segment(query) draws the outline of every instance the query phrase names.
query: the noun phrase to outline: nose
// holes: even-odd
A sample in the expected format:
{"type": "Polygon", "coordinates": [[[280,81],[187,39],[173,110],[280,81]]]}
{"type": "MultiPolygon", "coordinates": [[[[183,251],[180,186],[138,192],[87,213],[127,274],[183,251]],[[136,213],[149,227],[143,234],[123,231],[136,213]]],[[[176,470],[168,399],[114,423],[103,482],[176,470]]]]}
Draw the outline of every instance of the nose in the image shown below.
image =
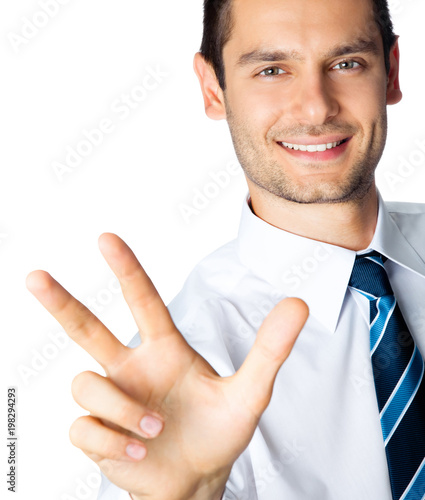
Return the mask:
{"type": "Polygon", "coordinates": [[[292,113],[295,120],[301,124],[306,125],[321,125],[329,121],[338,114],[340,108],[335,91],[332,87],[331,83],[322,72],[318,71],[316,73],[310,72],[306,75],[299,78],[295,85],[295,93],[292,100],[292,113]]]}

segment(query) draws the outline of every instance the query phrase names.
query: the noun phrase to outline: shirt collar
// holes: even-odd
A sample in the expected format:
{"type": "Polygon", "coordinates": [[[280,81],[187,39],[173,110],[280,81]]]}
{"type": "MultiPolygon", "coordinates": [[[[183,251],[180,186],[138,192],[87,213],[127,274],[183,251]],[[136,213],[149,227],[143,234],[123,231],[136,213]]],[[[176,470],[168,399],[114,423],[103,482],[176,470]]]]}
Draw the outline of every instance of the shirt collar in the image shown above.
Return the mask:
{"type": "Polygon", "coordinates": [[[373,239],[370,245],[370,249],[373,249],[384,255],[390,260],[403,267],[425,277],[425,263],[412,246],[400,230],[400,229],[391,216],[380,194],[378,192],[379,200],[379,213],[376,231],[373,239]]]}
{"type": "MultiPolygon", "coordinates": [[[[298,297],[304,300],[309,307],[311,315],[323,324],[330,333],[335,332],[357,252],[296,235],[272,226],[255,215],[249,207],[249,194],[244,201],[237,243],[238,251],[242,263],[263,279],[270,283],[277,292],[286,296],[298,297]]],[[[379,211],[377,227],[370,247],[397,263],[425,276],[425,265],[404,237],[390,216],[382,199],[379,194],[379,211]]]]}

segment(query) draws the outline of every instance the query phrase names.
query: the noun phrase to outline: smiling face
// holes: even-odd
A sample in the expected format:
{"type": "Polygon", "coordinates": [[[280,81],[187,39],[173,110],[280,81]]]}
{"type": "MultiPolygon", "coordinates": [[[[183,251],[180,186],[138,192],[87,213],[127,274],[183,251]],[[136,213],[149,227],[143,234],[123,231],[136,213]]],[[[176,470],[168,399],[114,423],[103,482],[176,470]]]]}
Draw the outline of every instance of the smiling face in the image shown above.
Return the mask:
{"type": "MultiPolygon", "coordinates": [[[[371,0],[233,0],[233,13],[234,25],[231,37],[223,49],[226,89],[222,98],[228,123],[237,155],[247,177],[252,197],[259,192],[262,196],[277,197],[300,203],[335,203],[361,199],[374,185],[374,172],[384,149],[387,127],[386,104],[398,102],[400,96],[390,97],[381,35],[374,20],[371,0]]],[[[395,80],[397,76],[390,73],[390,80],[395,80]]]]}

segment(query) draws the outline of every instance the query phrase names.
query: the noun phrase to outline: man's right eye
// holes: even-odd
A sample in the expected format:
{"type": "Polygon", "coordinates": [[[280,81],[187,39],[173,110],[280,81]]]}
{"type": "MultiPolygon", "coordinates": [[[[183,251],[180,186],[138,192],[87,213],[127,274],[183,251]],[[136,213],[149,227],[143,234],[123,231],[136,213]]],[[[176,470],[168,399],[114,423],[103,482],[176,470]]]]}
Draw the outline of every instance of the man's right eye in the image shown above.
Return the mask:
{"type": "Polygon", "coordinates": [[[278,76],[281,74],[287,73],[285,71],[278,67],[269,67],[260,72],[259,75],[270,77],[278,76]]]}

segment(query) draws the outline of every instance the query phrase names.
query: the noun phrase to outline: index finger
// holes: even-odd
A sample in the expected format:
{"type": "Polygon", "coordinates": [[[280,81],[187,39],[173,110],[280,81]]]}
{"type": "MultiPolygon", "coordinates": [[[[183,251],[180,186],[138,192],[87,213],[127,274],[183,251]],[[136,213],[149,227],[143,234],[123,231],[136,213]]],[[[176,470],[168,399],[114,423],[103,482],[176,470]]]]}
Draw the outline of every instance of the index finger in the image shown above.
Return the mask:
{"type": "Polygon", "coordinates": [[[91,311],[76,299],[52,277],[46,271],[33,271],[27,276],[26,285],[28,289],[47,310],[61,325],[69,336],[95,359],[107,372],[107,367],[119,362],[126,356],[127,349],[106,327],[91,311]]]}

